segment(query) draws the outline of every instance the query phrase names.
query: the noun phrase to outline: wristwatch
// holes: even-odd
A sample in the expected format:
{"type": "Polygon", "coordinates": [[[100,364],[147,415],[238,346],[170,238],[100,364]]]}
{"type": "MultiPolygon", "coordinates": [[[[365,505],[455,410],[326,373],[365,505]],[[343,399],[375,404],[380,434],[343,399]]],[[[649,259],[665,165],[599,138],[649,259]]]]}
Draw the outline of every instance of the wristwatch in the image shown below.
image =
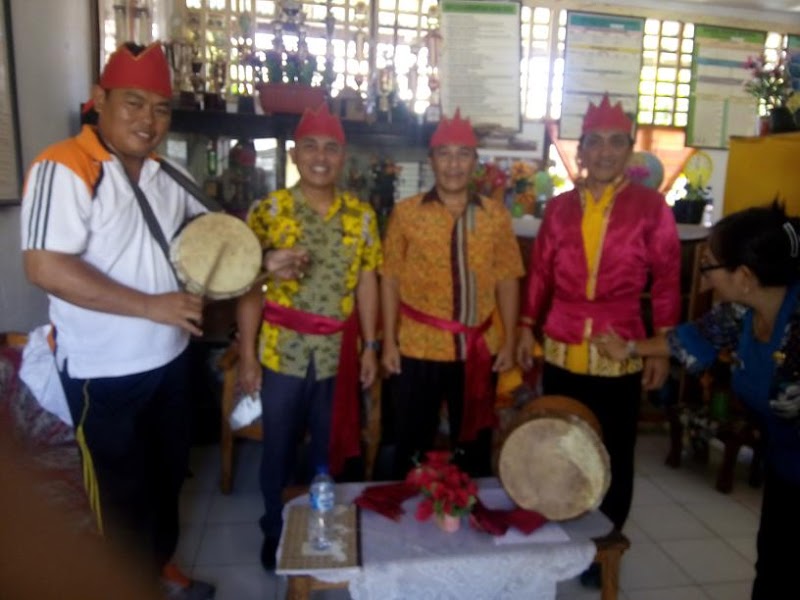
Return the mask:
{"type": "Polygon", "coordinates": [[[379,352],[381,346],[379,340],[370,340],[368,341],[364,341],[362,345],[362,350],[374,350],[375,352],[379,352]]]}
{"type": "Polygon", "coordinates": [[[629,340],[626,345],[627,354],[628,358],[637,358],[639,355],[637,349],[636,340],[629,340]]]}

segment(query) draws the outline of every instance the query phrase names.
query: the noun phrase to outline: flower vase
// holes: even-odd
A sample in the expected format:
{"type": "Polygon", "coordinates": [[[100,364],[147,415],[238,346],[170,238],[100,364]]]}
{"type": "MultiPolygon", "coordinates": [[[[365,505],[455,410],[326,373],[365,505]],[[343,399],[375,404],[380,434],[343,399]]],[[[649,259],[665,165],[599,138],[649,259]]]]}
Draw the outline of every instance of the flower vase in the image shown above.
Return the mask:
{"type": "Polygon", "coordinates": [[[448,533],[453,533],[459,530],[461,522],[461,517],[448,514],[436,514],[435,516],[436,522],[440,529],[448,533]]]}

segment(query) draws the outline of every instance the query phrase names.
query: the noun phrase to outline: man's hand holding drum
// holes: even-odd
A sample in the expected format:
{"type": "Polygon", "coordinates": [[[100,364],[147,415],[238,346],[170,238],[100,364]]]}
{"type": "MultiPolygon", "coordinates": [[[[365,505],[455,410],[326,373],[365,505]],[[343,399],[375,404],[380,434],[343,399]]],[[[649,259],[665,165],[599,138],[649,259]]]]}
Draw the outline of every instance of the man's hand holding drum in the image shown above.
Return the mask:
{"type": "Polygon", "coordinates": [[[297,247],[292,248],[272,249],[265,252],[263,263],[265,269],[271,277],[282,280],[302,279],[310,264],[310,256],[307,248],[297,247]]]}

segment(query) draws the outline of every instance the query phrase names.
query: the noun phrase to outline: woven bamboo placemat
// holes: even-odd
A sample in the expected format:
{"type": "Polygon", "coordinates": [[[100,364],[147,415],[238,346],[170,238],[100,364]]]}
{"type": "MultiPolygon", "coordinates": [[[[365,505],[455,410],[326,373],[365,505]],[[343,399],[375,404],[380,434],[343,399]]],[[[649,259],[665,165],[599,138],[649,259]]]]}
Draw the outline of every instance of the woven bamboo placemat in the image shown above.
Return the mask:
{"type": "Polygon", "coordinates": [[[335,569],[360,566],[360,556],[357,507],[353,505],[343,506],[337,505],[334,510],[334,522],[331,548],[323,551],[315,550],[308,540],[308,519],[310,508],[305,505],[290,506],[284,525],[281,554],[278,563],[277,571],[301,571],[335,569]]]}

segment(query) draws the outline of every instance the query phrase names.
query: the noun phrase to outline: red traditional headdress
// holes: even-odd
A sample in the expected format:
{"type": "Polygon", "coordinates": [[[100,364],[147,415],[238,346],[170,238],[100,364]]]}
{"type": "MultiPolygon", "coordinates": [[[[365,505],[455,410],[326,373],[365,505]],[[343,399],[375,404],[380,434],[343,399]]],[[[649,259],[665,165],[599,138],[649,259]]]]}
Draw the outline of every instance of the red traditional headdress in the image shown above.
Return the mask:
{"type": "Polygon", "coordinates": [[[608,94],[609,93],[605,93],[599,106],[590,103],[583,120],[582,130],[582,134],[586,134],[598,130],[620,130],[630,134],[632,133],[632,121],[624,112],[620,102],[616,103],[612,108],[608,94]]]}
{"type": "Polygon", "coordinates": [[[315,111],[308,109],[305,110],[294,132],[294,138],[295,142],[309,135],[326,136],[334,139],[341,144],[345,145],[345,134],[340,120],[329,112],[327,104],[323,102],[315,111]]]}
{"type": "Polygon", "coordinates": [[[460,108],[457,108],[452,119],[442,118],[432,136],[430,142],[430,147],[433,148],[444,145],[458,145],[476,148],[478,143],[469,119],[462,119],[460,115],[460,108]]]}
{"type": "MultiPolygon", "coordinates": [[[[153,42],[136,56],[123,44],[111,55],[100,77],[98,85],[106,90],[121,88],[139,89],[155,93],[166,98],[172,98],[172,90],[170,70],[169,65],[159,42],[153,42]]],[[[84,105],[83,112],[87,112],[94,106],[91,100],[84,105]]]]}

